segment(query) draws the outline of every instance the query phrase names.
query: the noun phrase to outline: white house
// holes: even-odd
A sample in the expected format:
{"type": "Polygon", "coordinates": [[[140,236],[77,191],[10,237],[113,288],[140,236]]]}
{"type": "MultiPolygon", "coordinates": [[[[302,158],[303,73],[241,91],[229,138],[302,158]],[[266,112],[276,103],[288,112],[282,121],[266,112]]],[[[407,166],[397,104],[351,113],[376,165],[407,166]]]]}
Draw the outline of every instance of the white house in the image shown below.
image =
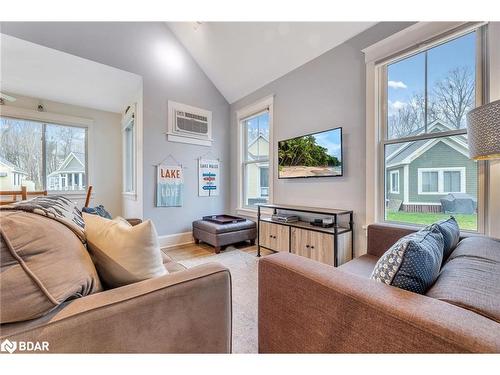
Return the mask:
{"type": "Polygon", "coordinates": [[[0,190],[5,191],[16,191],[20,190],[22,185],[27,186],[30,191],[34,184],[30,181],[27,181],[28,173],[24,171],[15,165],[4,158],[0,157],[0,190]]]}
{"type": "Polygon", "coordinates": [[[71,152],[65,159],[58,169],[51,173],[47,177],[47,186],[48,190],[81,190],[85,189],[85,153],[71,152]]]}

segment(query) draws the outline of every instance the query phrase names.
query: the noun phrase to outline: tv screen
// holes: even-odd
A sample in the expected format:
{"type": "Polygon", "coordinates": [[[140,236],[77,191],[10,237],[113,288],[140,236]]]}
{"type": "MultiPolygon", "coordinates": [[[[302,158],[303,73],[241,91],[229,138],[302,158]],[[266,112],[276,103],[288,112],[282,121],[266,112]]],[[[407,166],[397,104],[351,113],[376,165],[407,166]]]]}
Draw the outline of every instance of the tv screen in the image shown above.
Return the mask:
{"type": "Polygon", "coordinates": [[[342,149],[342,127],[281,141],[278,143],[278,178],[296,178],[323,177],[342,176],[343,172],[342,149]]]}

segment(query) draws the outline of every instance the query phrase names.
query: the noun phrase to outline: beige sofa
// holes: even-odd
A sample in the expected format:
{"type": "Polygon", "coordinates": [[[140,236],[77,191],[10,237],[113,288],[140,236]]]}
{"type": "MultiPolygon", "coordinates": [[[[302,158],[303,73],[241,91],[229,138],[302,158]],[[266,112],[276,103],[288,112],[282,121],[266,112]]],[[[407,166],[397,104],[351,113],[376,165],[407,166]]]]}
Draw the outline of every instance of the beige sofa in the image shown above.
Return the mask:
{"type": "MultiPolygon", "coordinates": [[[[478,252],[478,257],[490,257],[484,263],[467,267],[454,267],[453,272],[443,275],[445,264],[434,286],[443,293],[443,287],[452,290],[451,297],[465,299],[468,305],[453,304],[444,300],[414,293],[370,280],[370,275],[379,257],[398,239],[414,230],[406,228],[386,225],[371,225],[368,229],[368,253],[345,264],[337,269],[293,254],[281,253],[262,258],[259,262],[259,353],[295,353],[308,352],[331,353],[397,353],[500,352],[500,271],[500,242],[490,241],[487,246],[480,236],[467,240],[467,251],[478,252]],[[485,272],[482,278],[475,271],[483,272],[484,265],[494,272],[485,272]],[[471,292],[478,291],[480,295],[466,295],[471,292]]],[[[459,265],[467,258],[458,256],[453,262],[459,265]]]]}
{"type": "MultiPolygon", "coordinates": [[[[163,254],[164,265],[170,274],[113,289],[103,290],[99,287],[98,292],[65,302],[47,314],[33,319],[0,324],[0,340],[43,342],[49,342],[49,353],[230,353],[232,329],[231,280],[230,271],[215,262],[187,269],[163,254]]],[[[11,280],[10,286],[6,283],[1,284],[2,301],[17,301],[7,295],[18,293],[18,300],[45,301],[38,294],[26,295],[22,284],[14,288],[9,274],[19,267],[17,262],[11,255],[4,240],[9,234],[19,242],[26,241],[26,237],[14,234],[23,222],[10,220],[6,212],[2,212],[0,219],[3,227],[0,248],[2,268],[2,280],[11,280]]],[[[69,229],[57,222],[37,215],[15,214],[26,220],[36,218],[33,222],[40,226],[33,230],[44,234],[34,242],[35,249],[60,246],[69,254],[73,251],[67,246],[83,246],[69,229]],[[48,234],[58,242],[56,246],[47,241],[48,234]]],[[[60,263],[50,277],[56,280],[62,267],[71,269],[66,260],[60,258],[55,261],[60,263]]],[[[27,306],[11,306],[8,311],[25,310],[27,306]]],[[[1,318],[7,317],[7,312],[0,306],[1,318]]],[[[25,283],[32,283],[27,277],[25,283]]]]}

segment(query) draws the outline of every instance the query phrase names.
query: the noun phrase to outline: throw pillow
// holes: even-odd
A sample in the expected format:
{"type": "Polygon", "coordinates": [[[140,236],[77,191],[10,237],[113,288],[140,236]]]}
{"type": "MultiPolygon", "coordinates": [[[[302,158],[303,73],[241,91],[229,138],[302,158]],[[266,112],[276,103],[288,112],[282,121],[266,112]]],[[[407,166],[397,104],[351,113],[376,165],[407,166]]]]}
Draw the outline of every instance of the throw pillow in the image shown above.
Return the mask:
{"type": "Polygon", "coordinates": [[[102,291],[101,283],[95,267],[84,245],[78,236],[68,227],[54,219],[18,210],[2,211],[0,218],[0,324],[11,323],[38,318],[46,314],[66,301],[102,291]]]}
{"type": "Polygon", "coordinates": [[[109,212],[105,209],[103,205],[99,205],[93,208],[91,207],[84,207],[82,208],[82,212],[86,212],[85,213],[97,215],[108,219],[112,219],[112,218],[109,212]]]}
{"type": "Polygon", "coordinates": [[[418,293],[423,295],[430,288],[437,278],[440,270],[443,254],[443,237],[437,225],[434,224],[417,232],[406,236],[397,241],[390,249],[386,251],[378,261],[371,275],[371,279],[403,289],[418,293]]]}
{"type": "Polygon", "coordinates": [[[443,264],[456,247],[459,241],[460,237],[460,230],[458,224],[452,215],[450,218],[439,221],[435,223],[443,236],[444,241],[443,264]]]}
{"type": "Polygon", "coordinates": [[[132,227],[126,220],[120,217],[113,220],[106,219],[96,215],[84,213],[85,231],[90,252],[102,281],[109,287],[117,287],[166,274],[167,272],[163,265],[157,233],[152,222],[149,220],[132,227]]]}

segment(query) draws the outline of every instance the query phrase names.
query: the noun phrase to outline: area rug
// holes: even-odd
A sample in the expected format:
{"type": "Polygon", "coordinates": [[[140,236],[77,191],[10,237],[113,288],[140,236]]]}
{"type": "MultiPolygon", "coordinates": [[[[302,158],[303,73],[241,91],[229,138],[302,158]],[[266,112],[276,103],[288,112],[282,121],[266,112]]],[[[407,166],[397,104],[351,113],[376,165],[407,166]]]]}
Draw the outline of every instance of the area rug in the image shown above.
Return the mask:
{"type": "Polygon", "coordinates": [[[217,262],[225,266],[230,270],[232,278],[233,327],[232,328],[233,333],[232,349],[233,353],[258,353],[257,328],[257,291],[258,287],[257,268],[258,258],[254,255],[248,254],[233,247],[228,247],[222,253],[186,260],[179,261],[188,268],[205,263],[212,262],[217,262]]]}

